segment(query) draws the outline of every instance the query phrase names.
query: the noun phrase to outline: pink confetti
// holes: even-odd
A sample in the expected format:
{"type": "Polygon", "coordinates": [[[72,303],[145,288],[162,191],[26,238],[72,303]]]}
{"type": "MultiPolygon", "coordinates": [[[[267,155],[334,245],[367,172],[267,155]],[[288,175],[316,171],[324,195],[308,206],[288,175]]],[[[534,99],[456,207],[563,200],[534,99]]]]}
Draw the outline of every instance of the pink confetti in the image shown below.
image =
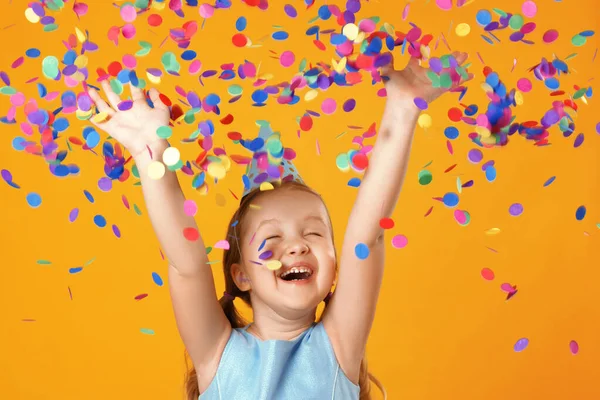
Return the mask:
{"type": "Polygon", "coordinates": [[[579,346],[577,342],[573,340],[569,343],[569,347],[572,354],[574,355],[578,354],[579,350],[579,346]]]}
{"type": "Polygon", "coordinates": [[[406,236],[402,235],[395,235],[392,240],[392,244],[394,248],[403,248],[408,244],[408,240],[406,236]]]}
{"type": "Polygon", "coordinates": [[[230,246],[229,242],[226,240],[220,240],[215,244],[214,248],[226,250],[229,250],[230,246]]]}

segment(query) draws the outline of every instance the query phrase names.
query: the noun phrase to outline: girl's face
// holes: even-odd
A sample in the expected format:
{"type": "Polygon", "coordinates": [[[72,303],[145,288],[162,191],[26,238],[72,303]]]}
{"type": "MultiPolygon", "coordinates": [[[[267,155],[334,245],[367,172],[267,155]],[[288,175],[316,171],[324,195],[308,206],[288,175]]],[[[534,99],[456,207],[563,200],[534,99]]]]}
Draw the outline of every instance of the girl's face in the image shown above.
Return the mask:
{"type": "Polygon", "coordinates": [[[255,311],[264,304],[281,316],[293,318],[301,313],[314,310],[330,291],[335,277],[335,253],[329,218],[324,204],[317,195],[297,188],[284,187],[262,194],[255,200],[244,218],[241,236],[242,265],[233,265],[232,272],[241,290],[250,290],[253,307],[255,311]],[[279,260],[283,266],[277,270],[270,270],[265,266],[268,260],[279,260]],[[272,253],[268,259],[261,259],[260,255],[268,252],[272,253]]]}

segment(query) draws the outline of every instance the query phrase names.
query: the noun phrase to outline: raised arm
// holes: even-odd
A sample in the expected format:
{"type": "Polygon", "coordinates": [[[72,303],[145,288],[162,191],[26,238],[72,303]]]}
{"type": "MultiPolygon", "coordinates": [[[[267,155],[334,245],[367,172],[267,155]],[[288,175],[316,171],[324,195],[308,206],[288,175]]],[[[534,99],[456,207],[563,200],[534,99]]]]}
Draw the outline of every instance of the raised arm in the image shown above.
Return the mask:
{"type": "Polygon", "coordinates": [[[110,106],[92,89],[88,92],[100,112],[110,118],[104,121],[91,121],[97,126],[107,132],[127,148],[133,156],[139,171],[145,201],[153,228],[169,261],[169,286],[176,321],[180,335],[200,376],[205,369],[210,369],[220,354],[219,349],[224,346],[231,330],[230,326],[218,302],[212,273],[201,236],[195,241],[186,240],[183,233],[185,228],[198,229],[194,218],[185,214],[184,209],[185,198],[175,173],[165,168],[165,175],[160,180],[149,177],[148,168],[154,160],[162,161],[163,152],[167,149],[168,143],[157,136],[157,129],[169,124],[169,108],[160,100],[158,92],[154,89],[148,92],[155,108],[149,106],[142,91],[138,88],[130,85],[133,105],[128,111],[116,111],[121,100],[112,90],[105,80],[102,85],[110,106]]]}
{"type": "MultiPolygon", "coordinates": [[[[419,110],[414,103],[414,98],[419,97],[430,103],[446,90],[433,87],[425,74],[425,69],[420,67],[417,60],[411,59],[405,69],[400,71],[391,70],[381,71],[390,78],[386,83],[387,100],[381,124],[368,166],[358,192],[357,197],[349,218],[342,249],[338,282],[323,319],[324,326],[331,338],[337,358],[342,368],[351,380],[358,382],[359,370],[374,317],[384,270],[384,232],[380,225],[381,219],[392,216],[399,196],[406,170],[419,110]],[[369,250],[368,258],[359,259],[354,251],[358,244],[365,244],[369,250]]],[[[467,55],[455,53],[459,65],[465,61],[467,55]]]]}

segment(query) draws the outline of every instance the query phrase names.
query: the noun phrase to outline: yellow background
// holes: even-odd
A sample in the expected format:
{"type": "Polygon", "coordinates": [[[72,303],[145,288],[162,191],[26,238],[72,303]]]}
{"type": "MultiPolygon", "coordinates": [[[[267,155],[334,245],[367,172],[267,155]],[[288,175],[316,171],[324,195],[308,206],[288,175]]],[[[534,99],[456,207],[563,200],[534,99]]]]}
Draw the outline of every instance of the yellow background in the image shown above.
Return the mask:
{"type": "MultiPolygon", "coordinates": [[[[388,246],[385,276],[368,350],[371,371],[383,381],[392,399],[599,399],[600,317],[597,283],[600,277],[599,141],[594,125],[600,120],[595,96],[580,105],[575,135],[565,139],[555,126],[551,133],[552,146],[538,147],[515,135],[505,148],[484,149],[484,161],[495,160],[499,178],[493,183],[487,182],[480,166],[469,163],[465,155],[472,145],[467,125],[458,124],[461,135],[454,143],[454,157],[447,153],[443,129],[450,124],[446,110],[457,103],[455,95],[447,95],[430,108],[435,127],[425,131],[418,127],[402,196],[393,216],[396,224],[390,235],[405,234],[410,242],[404,250],[388,246]],[[464,189],[458,208],[471,212],[472,221],[466,228],[456,224],[451,210],[431,198],[455,190],[457,176],[464,182],[473,178],[475,186],[464,189]],[[429,161],[434,181],[426,187],[418,184],[417,173],[429,161]],[[499,287],[504,281],[518,286],[518,293],[508,302],[499,287]],[[507,207],[521,201],[526,211],[519,217],[510,217],[507,207]],[[512,345],[522,336],[530,339],[528,349],[518,354],[512,345]],[[493,269],[497,278],[489,283],[479,273],[485,267],[493,269]],[[575,210],[582,204],[589,210],[584,221],[575,220],[575,210]],[[580,343],[580,353],[573,356],[568,349],[571,339],[580,343]],[[574,136],[584,131],[585,144],[574,149],[574,136]],[[542,184],[554,174],[557,180],[547,188],[542,184]],[[495,227],[502,231],[493,237],[484,232],[495,227]],[[458,166],[448,174],[443,171],[456,162],[458,166]],[[423,216],[434,205],[432,215],[423,216]]],[[[177,399],[182,395],[183,347],[177,333],[166,284],[166,268],[143,205],[141,187],[116,182],[111,193],[100,192],[96,183],[103,174],[103,159],[76,148],[66,159],[81,166],[80,176],[59,179],[51,175],[44,159],[11,149],[11,140],[21,134],[17,125],[3,125],[0,135],[0,168],[11,170],[20,191],[0,182],[2,271],[0,282],[0,399],[177,399]],[[24,199],[31,190],[40,193],[44,203],[35,210],[24,199]],[[122,205],[121,194],[142,208],[142,217],[122,205]],[[104,214],[109,224],[104,230],[94,226],[93,215],[104,214]],[[80,207],[79,219],[72,224],[68,221],[69,210],[80,207]],[[164,278],[165,286],[157,287],[150,276],[155,271],[164,278]],[[68,270],[93,260],[80,274],[69,274],[68,270]],[[118,240],[109,229],[116,222],[123,236],[118,240]],[[97,201],[90,205],[82,191],[89,190],[97,201]],[[154,329],[155,335],[142,334],[142,328],[154,329]],[[37,265],[39,259],[51,260],[51,265],[37,265]],[[147,299],[133,300],[140,293],[148,293],[147,299]]],[[[518,120],[538,120],[551,105],[549,91],[526,70],[544,58],[578,56],[568,61],[573,74],[561,77],[561,88],[573,93],[572,85],[593,85],[598,77],[598,60],[592,62],[598,35],[577,49],[569,41],[578,31],[598,29],[597,2],[538,0],[537,30],[528,36],[536,46],[510,42],[506,31],[496,33],[503,43],[485,44],[474,18],[478,9],[497,7],[512,13],[520,12],[522,1],[477,1],[449,12],[440,11],[433,1],[414,1],[407,20],[402,22],[403,1],[364,2],[360,17],[378,16],[406,32],[410,20],[437,38],[443,31],[451,47],[469,52],[475,77],[463,102],[484,108],[487,103],[480,87],[483,66],[476,56],[476,50],[510,88],[524,75],[534,80],[534,91],[524,95],[525,104],[517,109],[518,120]],[[471,24],[471,35],[459,39],[450,27],[462,22],[471,24]],[[545,46],[540,36],[551,27],[561,32],[557,42],[545,46]],[[518,64],[511,74],[514,57],[518,64]]],[[[230,154],[248,154],[225,137],[226,131],[240,131],[248,137],[256,134],[255,119],[268,119],[298,155],[296,163],[306,181],[323,194],[331,211],[339,246],[356,191],[346,183],[355,173],[342,173],[335,168],[335,155],[352,148],[351,140],[381,118],[384,103],[368,80],[354,89],[334,87],[311,102],[283,107],[270,98],[268,108],[250,107],[251,81],[244,81],[245,95],[237,104],[226,104],[228,83],[209,77],[203,89],[195,77],[165,77],[160,88],[175,100],[174,85],[196,91],[203,97],[210,92],[221,94],[223,116],[231,112],[236,118],[232,126],[222,126],[214,115],[200,114],[198,120],[209,118],[216,122],[216,146],[225,145],[230,154]],[[296,119],[308,109],[317,111],[328,96],[339,102],[337,114],[316,118],[313,130],[298,137],[296,119]],[[355,112],[342,113],[341,103],[352,96],[358,100],[355,112]],[[362,125],[365,129],[352,131],[346,125],[362,125]],[[321,156],[316,154],[316,139],[320,142],[321,156]]],[[[91,2],[89,14],[78,21],[69,10],[54,14],[61,28],[48,34],[24,19],[25,1],[2,2],[0,68],[9,73],[14,87],[39,100],[34,84],[24,82],[37,75],[50,91],[66,89],[64,84],[50,81],[41,76],[41,59],[50,54],[62,59],[65,49],[61,42],[77,27],[88,30],[101,50],[90,55],[91,83],[97,78],[94,70],[137,50],[139,40],[153,41],[152,54],[140,60],[139,70],[160,66],[160,56],[167,50],[182,54],[170,40],[159,50],[158,46],[171,28],[198,17],[198,9],[188,9],[185,20],[163,11],[164,25],[149,32],[145,15],[137,19],[138,36],[115,47],[105,39],[109,26],[121,24],[117,9],[107,1],[91,2]],[[14,70],[9,66],[30,47],[39,47],[43,56],[14,70]]],[[[303,2],[290,0],[300,12],[295,21],[285,16],[282,2],[272,1],[268,13],[252,9],[236,0],[231,10],[219,10],[191,42],[205,69],[217,69],[225,62],[262,62],[261,71],[275,74],[275,83],[292,78],[300,59],[329,62],[334,51],[318,51],[304,33],[317,8],[303,12],[303,2]],[[243,14],[248,18],[248,35],[255,43],[266,36],[262,47],[237,49],[231,43],[235,20],[243,14]],[[297,62],[285,70],[268,53],[294,49],[297,62]],[[287,42],[269,40],[276,24],[291,33],[287,42]]],[[[240,195],[242,167],[234,166],[228,177],[202,197],[192,190],[189,177],[181,178],[186,193],[199,204],[198,222],[207,246],[221,240],[236,203],[228,190],[240,195]]],[[[80,136],[83,125],[70,117],[72,126],[63,136],[80,136]]],[[[212,265],[219,292],[224,288],[220,262],[212,265]]],[[[196,156],[197,144],[181,145],[186,159],[196,156]]],[[[178,138],[189,136],[194,127],[181,125],[175,131],[178,138]]],[[[41,100],[37,103],[52,111],[60,103],[41,100]]],[[[0,96],[1,115],[6,115],[8,96],[0,96]]],[[[337,27],[331,22],[317,22],[324,29],[337,27]]],[[[435,55],[448,53],[441,42],[435,55]]],[[[222,254],[214,251],[210,260],[220,260],[222,254]]],[[[401,67],[407,57],[397,57],[401,67]]]]}

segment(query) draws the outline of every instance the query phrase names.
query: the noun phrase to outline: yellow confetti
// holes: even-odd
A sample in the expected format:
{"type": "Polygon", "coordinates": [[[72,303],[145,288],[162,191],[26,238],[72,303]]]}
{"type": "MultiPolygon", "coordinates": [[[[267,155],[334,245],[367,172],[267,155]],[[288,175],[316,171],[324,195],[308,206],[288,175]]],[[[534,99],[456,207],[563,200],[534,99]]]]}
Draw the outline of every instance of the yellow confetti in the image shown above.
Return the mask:
{"type": "Polygon", "coordinates": [[[418,123],[420,127],[426,129],[431,127],[432,125],[432,117],[428,114],[421,114],[418,119],[418,123]]]}
{"type": "Polygon", "coordinates": [[[86,37],[85,35],[79,28],[75,27],[75,30],[76,36],[79,42],[82,43],[86,41],[86,37]]]}
{"type": "Polygon", "coordinates": [[[304,99],[307,103],[308,102],[314,99],[318,96],[318,91],[314,89],[311,89],[305,93],[304,99]]]}
{"type": "Polygon", "coordinates": [[[270,182],[262,182],[259,187],[260,191],[263,191],[274,190],[274,187],[272,183],[270,182]]]}
{"type": "Polygon", "coordinates": [[[254,204],[250,204],[250,206],[248,206],[252,209],[259,210],[261,209],[261,206],[254,204]]]}
{"type": "Polygon", "coordinates": [[[343,35],[347,37],[349,40],[353,41],[357,38],[359,34],[359,30],[358,26],[352,23],[349,23],[344,26],[342,30],[343,35]]]}
{"type": "Polygon", "coordinates": [[[156,180],[157,180],[161,179],[164,175],[166,170],[164,164],[159,161],[154,161],[148,165],[148,175],[151,179],[156,180]]]}
{"type": "Polygon", "coordinates": [[[226,173],[226,169],[224,165],[220,162],[215,162],[210,163],[207,168],[207,173],[212,177],[217,179],[221,179],[225,177],[226,173]]]}
{"type": "Polygon", "coordinates": [[[101,123],[107,119],[108,118],[108,114],[105,112],[99,112],[98,114],[94,115],[91,119],[92,122],[95,123],[101,123]]]}
{"type": "Polygon", "coordinates": [[[153,75],[147,72],[146,74],[149,81],[154,84],[159,84],[161,82],[161,78],[153,75]]]}
{"type": "Polygon", "coordinates": [[[75,59],[74,64],[79,69],[87,67],[88,63],[88,57],[85,55],[80,55],[75,59]]]}
{"type": "Polygon", "coordinates": [[[32,23],[37,23],[40,21],[40,17],[34,12],[32,8],[27,8],[25,11],[25,16],[28,21],[32,23]]]}
{"type": "Polygon", "coordinates": [[[481,126],[477,126],[475,129],[476,132],[484,138],[486,138],[490,137],[491,133],[489,129],[485,127],[481,126]]]}
{"type": "Polygon", "coordinates": [[[468,35],[469,34],[471,29],[469,24],[465,23],[461,23],[457,25],[455,29],[456,34],[460,37],[464,37],[468,35]]]}
{"type": "Polygon", "coordinates": [[[273,271],[276,270],[280,269],[282,267],[282,263],[278,260],[270,260],[266,262],[266,266],[268,269],[273,271]]]}
{"type": "Polygon", "coordinates": [[[498,228],[490,228],[492,229],[488,229],[485,233],[489,235],[495,235],[501,232],[502,231],[498,228]]]}
{"type": "Polygon", "coordinates": [[[177,148],[173,147],[168,147],[164,152],[162,156],[163,159],[163,163],[168,166],[172,166],[176,164],[180,161],[180,152],[177,148]]]}
{"type": "Polygon", "coordinates": [[[332,65],[335,71],[341,74],[345,69],[347,64],[347,59],[348,58],[344,57],[338,62],[336,60],[332,59],[332,65]]]}
{"type": "Polygon", "coordinates": [[[524,98],[522,93],[518,91],[515,94],[515,101],[517,105],[522,105],[524,101],[524,98]]]}

